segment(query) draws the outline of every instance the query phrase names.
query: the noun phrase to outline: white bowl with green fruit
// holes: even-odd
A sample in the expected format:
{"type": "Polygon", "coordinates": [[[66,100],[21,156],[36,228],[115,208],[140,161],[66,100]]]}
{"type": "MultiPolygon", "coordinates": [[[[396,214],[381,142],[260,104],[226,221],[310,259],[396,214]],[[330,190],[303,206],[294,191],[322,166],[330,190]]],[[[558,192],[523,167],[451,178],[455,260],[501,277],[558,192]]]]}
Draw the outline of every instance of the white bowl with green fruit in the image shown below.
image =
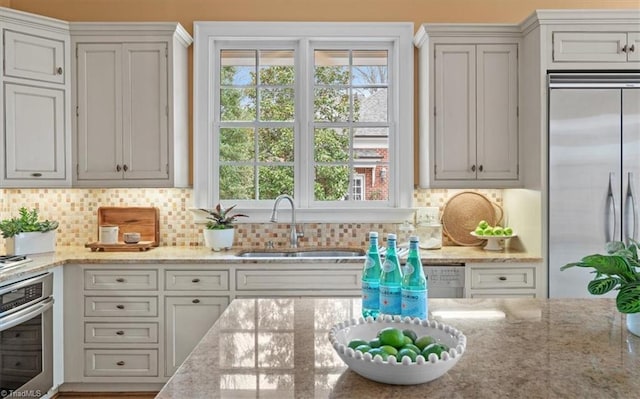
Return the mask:
{"type": "Polygon", "coordinates": [[[411,385],[425,383],[441,377],[458,362],[466,348],[466,337],[458,330],[448,325],[432,320],[425,320],[385,316],[375,320],[369,317],[365,319],[361,318],[343,322],[333,326],[329,333],[329,340],[339,356],[354,372],[368,379],[382,383],[400,385],[411,385]]]}
{"type": "Polygon", "coordinates": [[[484,246],[484,250],[499,251],[503,249],[501,245],[504,239],[512,238],[518,236],[511,227],[507,226],[503,227],[498,225],[494,226],[489,225],[486,221],[482,220],[478,224],[475,230],[469,233],[473,236],[482,239],[486,239],[488,243],[484,246]]]}

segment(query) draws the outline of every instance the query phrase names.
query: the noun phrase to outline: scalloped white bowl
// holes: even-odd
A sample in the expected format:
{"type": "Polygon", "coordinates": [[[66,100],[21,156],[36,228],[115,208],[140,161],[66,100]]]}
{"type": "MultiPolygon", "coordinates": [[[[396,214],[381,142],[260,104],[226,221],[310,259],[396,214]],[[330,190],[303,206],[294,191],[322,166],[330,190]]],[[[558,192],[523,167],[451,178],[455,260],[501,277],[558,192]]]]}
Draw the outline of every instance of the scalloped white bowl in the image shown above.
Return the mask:
{"type": "Polygon", "coordinates": [[[334,325],[329,332],[329,340],[339,356],[354,372],[368,379],[382,383],[400,385],[409,385],[425,383],[441,377],[456,364],[466,349],[466,337],[458,330],[452,327],[434,320],[424,320],[385,316],[375,320],[370,317],[349,320],[334,325]],[[405,357],[402,362],[398,362],[395,357],[391,356],[385,361],[378,355],[372,358],[370,354],[355,351],[347,346],[350,341],[357,338],[367,340],[375,338],[378,331],[387,327],[395,327],[401,329],[413,329],[419,337],[425,335],[431,335],[438,342],[446,345],[450,348],[448,352],[442,353],[441,358],[432,353],[427,360],[420,354],[415,362],[410,362],[409,358],[405,357]]]}

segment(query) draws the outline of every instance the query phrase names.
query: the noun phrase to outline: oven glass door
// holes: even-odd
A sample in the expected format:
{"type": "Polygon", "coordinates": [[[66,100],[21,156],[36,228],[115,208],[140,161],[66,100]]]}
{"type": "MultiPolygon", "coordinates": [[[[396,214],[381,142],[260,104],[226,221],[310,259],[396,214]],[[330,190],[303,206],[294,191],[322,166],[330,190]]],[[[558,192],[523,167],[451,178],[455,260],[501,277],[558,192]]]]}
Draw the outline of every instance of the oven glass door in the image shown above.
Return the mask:
{"type": "Polygon", "coordinates": [[[48,298],[0,319],[0,398],[9,397],[39,397],[45,394],[53,385],[52,336],[52,314],[53,298],[48,298]]]}

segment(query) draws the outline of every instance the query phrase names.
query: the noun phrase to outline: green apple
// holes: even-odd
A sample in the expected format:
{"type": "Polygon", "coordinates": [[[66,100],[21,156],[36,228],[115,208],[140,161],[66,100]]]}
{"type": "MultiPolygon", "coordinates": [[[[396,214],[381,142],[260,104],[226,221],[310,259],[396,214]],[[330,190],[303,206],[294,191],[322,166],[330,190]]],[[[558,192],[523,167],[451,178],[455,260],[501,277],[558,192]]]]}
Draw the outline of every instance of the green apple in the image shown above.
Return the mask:
{"type": "Polygon", "coordinates": [[[503,235],[503,228],[500,226],[495,226],[493,230],[493,234],[497,236],[499,236],[503,235]]]}
{"type": "Polygon", "coordinates": [[[483,230],[483,235],[486,236],[492,236],[494,235],[494,231],[493,227],[489,226],[483,230]]]}
{"type": "Polygon", "coordinates": [[[477,227],[478,227],[484,230],[485,229],[488,227],[490,227],[488,223],[484,220],[482,220],[478,223],[477,227]]]}
{"type": "Polygon", "coordinates": [[[480,236],[484,235],[484,229],[480,228],[482,227],[477,227],[474,232],[475,232],[476,235],[480,236]]]}
{"type": "Polygon", "coordinates": [[[505,227],[503,231],[503,234],[506,236],[511,236],[513,233],[513,231],[511,227],[505,227]]]}

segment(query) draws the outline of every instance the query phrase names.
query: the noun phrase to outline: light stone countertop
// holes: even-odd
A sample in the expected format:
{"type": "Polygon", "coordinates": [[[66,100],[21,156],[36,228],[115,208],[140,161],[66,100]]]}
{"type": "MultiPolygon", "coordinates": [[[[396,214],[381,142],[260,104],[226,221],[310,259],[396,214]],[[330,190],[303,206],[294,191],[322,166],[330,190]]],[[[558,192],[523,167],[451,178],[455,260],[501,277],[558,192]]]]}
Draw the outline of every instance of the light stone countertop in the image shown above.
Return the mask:
{"type": "Polygon", "coordinates": [[[348,369],[329,344],[327,334],[332,325],[360,315],[360,299],[343,298],[281,299],[236,299],[229,306],[158,395],[156,399],[265,397],[282,399],[291,398],[521,398],[636,398],[640,389],[640,338],[628,333],[625,326],[625,316],[616,311],[614,299],[430,299],[430,311],[458,311],[458,317],[444,319],[439,316],[434,318],[460,329],[468,338],[467,348],[459,362],[445,375],[429,383],[412,386],[387,385],[368,380],[348,369]],[[492,317],[483,317],[481,311],[491,311],[492,317]]]}
{"type": "MultiPolygon", "coordinates": [[[[0,281],[18,278],[24,275],[48,270],[56,266],[67,264],[120,264],[171,263],[206,264],[255,264],[276,263],[280,265],[290,263],[298,266],[302,264],[317,265],[321,263],[353,263],[362,264],[364,257],[344,258],[288,258],[284,257],[264,258],[241,258],[236,255],[247,248],[236,248],[226,251],[217,252],[205,247],[174,247],[162,246],[145,251],[107,252],[93,252],[88,248],[81,246],[58,246],[54,253],[27,255],[32,261],[24,265],[7,269],[0,269],[0,281]]],[[[540,256],[527,253],[507,250],[499,251],[486,251],[479,247],[448,246],[438,250],[421,250],[420,254],[424,265],[478,262],[543,262],[540,256]]]]}

